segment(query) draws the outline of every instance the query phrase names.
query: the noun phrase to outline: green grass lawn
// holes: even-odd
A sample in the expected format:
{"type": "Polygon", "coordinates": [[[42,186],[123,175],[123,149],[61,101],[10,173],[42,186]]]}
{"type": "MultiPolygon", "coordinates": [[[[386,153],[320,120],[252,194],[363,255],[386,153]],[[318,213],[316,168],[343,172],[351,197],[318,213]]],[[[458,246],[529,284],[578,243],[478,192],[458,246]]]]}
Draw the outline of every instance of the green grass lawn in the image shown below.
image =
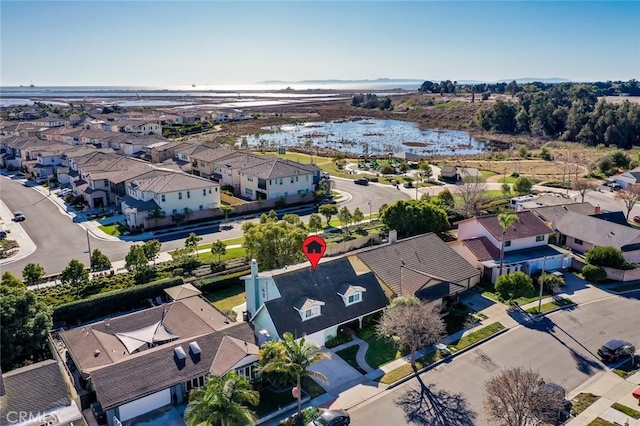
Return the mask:
{"type": "Polygon", "coordinates": [[[447,335],[451,335],[463,329],[467,322],[472,319],[472,314],[465,314],[458,312],[449,312],[449,314],[443,318],[446,326],[446,331],[447,335]]]}
{"type": "MultiPolygon", "coordinates": [[[[240,244],[240,245],[244,244],[244,235],[243,237],[239,237],[221,241],[227,246],[240,244]]],[[[213,242],[209,243],[206,243],[198,246],[198,250],[210,249],[212,247],[213,243],[213,242]]]]}
{"type": "MultiPolygon", "coordinates": [[[[381,377],[377,379],[378,382],[389,385],[397,381],[414,373],[414,371],[410,363],[408,363],[388,372],[381,377]]],[[[441,359],[440,353],[436,351],[437,352],[431,352],[417,359],[416,360],[416,369],[419,370],[441,359]]]]}
{"type": "Polygon", "coordinates": [[[547,303],[542,304],[539,312],[537,306],[526,310],[527,313],[535,314],[548,312],[559,307],[567,306],[573,304],[572,300],[565,298],[561,298],[547,303]]]}
{"type": "MultiPolygon", "coordinates": [[[[246,255],[246,248],[242,247],[237,248],[227,249],[225,254],[220,257],[220,261],[224,261],[233,259],[244,258],[246,255]]],[[[206,263],[213,262],[218,262],[218,254],[215,255],[210,252],[200,253],[197,258],[206,263]]]]}
{"type": "Polygon", "coordinates": [[[624,363],[617,367],[619,368],[614,369],[613,372],[622,378],[625,379],[629,377],[639,371],[640,371],[640,365],[636,364],[633,366],[630,359],[624,363]]]}
{"type": "Polygon", "coordinates": [[[577,416],[598,400],[600,397],[591,393],[581,393],[572,399],[572,409],[571,411],[573,415],[577,416]]]}
{"type": "Polygon", "coordinates": [[[615,423],[610,422],[598,417],[588,424],[587,426],[619,426],[615,423]]]}
{"type": "Polygon", "coordinates": [[[122,224],[118,222],[115,223],[107,225],[100,225],[99,228],[104,232],[109,235],[117,237],[123,234],[124,234],[124,232],[128,231],[128,228],[122,224]]]}
{"type": "Polygon", "coordinates": [[[254,407],[248,407],[251,409],[260,417],[275,411],[296,401],[291,392],[291,388],[277,392],[269,388],[265,388],[260,391],[260,400],[258,406],[254,407]]]}
{"type": "Polygon", "coordinates": [[[617,410],[634,419],[640,419],[640,411],[631,408],[619,403],[614,403],[611,407],[617,410]]]}
{"type": "Polygon", "coordinates": [[[392,339],[388,338],[382,338],[378,337],[373,326],[369,326],[359,331],[357,335],[369,344],[369,348],[365,356],[367,364],[373,368],[377,368],[394,360],[400,358],[409,353],[408,351],[400,351],[392,339]]]}
{"type": "Polygon", "coordinates": [[[488,178],[497,174],[495,171],[485,170],[479,170],[480,173],[483,179],[488,179],[488,178]]]}
{"type": "Polygon", "coordinates": [[[359,345],[354,345],[341,350],[336,353],[337,355],[362,374],[366,374],[366,372],[360,368],[356,360],[356,355],[359,349],[359,345]]]}
{"type": "Polygon", "coordinates": [[[234,307],[244,303],[246,299],[244,286],[235,286],[227,289],[217,291],[214,293],[206,295],[207,300],[212,303],[215,307],[224,312],[230,311],[234,307]]]}
{"type": "MultiPolygon", "coordinates": [[[[524,296],[511,300],[521,306],[538,300],[539,295],[527,297],[524,296]]],[[[500,303],[506,303],[498,294],[488,290],[482,291],[482,295],[500,303]]],[[[544,293],[542,297],[547,297],[551,294],[544,293]]]]}
{"type": "Polygon", "coordinates": [[[459,351],[480,341],[497,333],[505,328],[500,322],[494,323],[479,329],[462,337],[448,346],[452,351],[459,351]]]}

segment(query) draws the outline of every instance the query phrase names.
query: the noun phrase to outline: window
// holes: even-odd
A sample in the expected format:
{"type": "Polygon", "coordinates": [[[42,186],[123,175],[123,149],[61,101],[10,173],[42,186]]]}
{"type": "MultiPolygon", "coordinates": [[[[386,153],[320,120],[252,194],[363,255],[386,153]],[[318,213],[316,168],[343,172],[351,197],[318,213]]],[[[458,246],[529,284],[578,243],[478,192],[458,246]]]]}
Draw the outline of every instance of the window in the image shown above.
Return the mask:
{"type": "Polygon", "coordinates": [[[283,185],[283,180],[281,177],[279,180],[279,184],[282,185],[283,185]]]}
{"type": "Polygon", "coordinates": [[[187,193],[187,198],[190,198],[190,191],[187,191],[186,195],[187,193]]]}
{"type": "Polygon", "coordinates": [[[161,202],[165,202],[166,200],[165,196],[163,193],[161,196],[161,202]]]}
{"type": "Polygon", "coordinates": [[[511,245],[511,241],[505,241],[504,243],[504,247],[510,247],[511,245]]]}
{"type": "Polygon", "coordinates": [[[107,187],[109,183],[110,182],[106,179],[103,180],[103,184],[106,188],[107,187]]]}
{"type": "Polygon", "coordinates": [[[544,235],[538,235],[540,236],[536,236],[536,242],[539,242],[544,241],[544,235]]]}
{"type": "Polygon", "coordinates": [[[348,297],[348,301],[347,305],[350,305],[358,302],[361,301],[361,293],[359,292],[353,294],[348,297]]]}
{"type": "Polygon", "coordinates": [[[575,238],[574,239],[575,244],[579,245],[583,245],[583,240],[575,238]]]}
{"type": "Polygon", "coordinates": [[[296,175],[295,180],[297,183],[299,179],[298,180],[298,176],[297,177],[296,175]]]}
{"type": "Polygon", "coordinates": [[[207,195],[206,190],[207,189],[203,189],[203,197],[207,195]]]}
{"type": "Polygon", "coordinates": [[[294,177],[291,177],[290,183],[294,183],[294,177]]]}
{"type": "Polygon", "coordinates": [[[309,182],[309,175],[306,175],[305,177],[307,182],[308,180],[309,182]]]}
{"type": "Polygon", "coordinates": [[[245,188],[245,194],[251,196],[253,195],[253,190],[249,188],[245,188]]]}
{"type": "Polygon", "coordinates": [[[247,180],[250,182],[253,182],[254,180],[255,179],[251,176],[247,176],[247,180]]]}
{"type": "Polygon", "coordinates": [[[179,192],[178,195],[178,199],[181,200],[182,198],[182,192],[179,192]]]}
{"type": "Polygon", "coordinates": [[[318,306],[314,306],[309,309],[305,310],[304,315],[304,320],[309,319],[320,315],[320,307],[318,306]]]}
{"type": "Polygon", "coordinates": [[[202,211],[203,209],[203,205],[199,205],[199,210],[202,211]]]}
{"type": "Polygon", "coordinates": [[[255,375],[255,364],[251,365],[247,366],[236,369],[236,373],[239,375],[245,376],[248,380],[252,381],[255,375]]]}

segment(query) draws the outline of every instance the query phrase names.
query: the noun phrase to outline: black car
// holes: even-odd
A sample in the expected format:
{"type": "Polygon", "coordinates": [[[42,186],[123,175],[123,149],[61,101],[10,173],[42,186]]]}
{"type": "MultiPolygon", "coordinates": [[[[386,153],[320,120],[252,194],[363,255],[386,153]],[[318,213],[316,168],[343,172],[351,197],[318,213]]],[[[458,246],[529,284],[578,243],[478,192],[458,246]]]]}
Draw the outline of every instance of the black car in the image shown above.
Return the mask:
{"type": "Polygon", "coordinates": [[[93,415],[95,419],[99,425],[106,424],[107,422],[106,414],[101,406],[100,402],[95,402],[91,404],[91,408],[93,415]]]}
{"type": "Polygon", "coordinates": [[[355,184],[367,186],[369,184],[369,180],[365,178],[358,178],[360,179],[355,179],[354,182],[355,184]]]}
{"type": "Polygon", "coordinates": [[[350,424],[350,417],[348,413],[344,410],[329,410],[324,412],[306,426],[342,426],[350,424]]]}
{"type": "Polygon", "coordinates": [[[337,204],[337,203],[334,199],[328,198],[324,199],[323,199],[316,203],[317,208],[318,207],[322,205],[331,204],[337,204]]]}
{"type": "Polygon", "coordinates": [[[553,383],[546,383],[542,381],[538,389],[539,395],[538,401],[541,405],[534,409],[534,413],[537,418],[547,424],[552,424],[556,425],[561,424],[570,417],[572,402],[566,399],[566,390],[560,385],[553,383]]]}
{"type": "Polygon", "coordinates": [[[614,339],[604,344],[597,352],[601,359],[606,361],[613,362],[618,361],[621,357],[630,356],[634,356],[636,350],[633,344],[622,340],[618,340],[614,339]]]}
{"type": "Polygon", "coordinates": [[[22,212],[18,211],[14,213],[14,218],[12,219],[16,222],[20,222],[25,220],[26,218],[22,212]]]}

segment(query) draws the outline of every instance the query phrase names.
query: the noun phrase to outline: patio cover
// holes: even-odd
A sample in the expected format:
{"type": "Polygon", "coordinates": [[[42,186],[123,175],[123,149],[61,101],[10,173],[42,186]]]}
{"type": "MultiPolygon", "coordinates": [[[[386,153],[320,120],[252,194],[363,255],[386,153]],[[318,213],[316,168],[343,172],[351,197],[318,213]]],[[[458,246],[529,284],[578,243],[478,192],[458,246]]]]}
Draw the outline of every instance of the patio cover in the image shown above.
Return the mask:
{"type": "Polygon", "coordinates": [[[167,330],[161,322],[158,322],[153,325],[129,332],[115,334],[118,338],[127,349],[130,354],[145,345],[173,340],[179,338],[167,330]]]}

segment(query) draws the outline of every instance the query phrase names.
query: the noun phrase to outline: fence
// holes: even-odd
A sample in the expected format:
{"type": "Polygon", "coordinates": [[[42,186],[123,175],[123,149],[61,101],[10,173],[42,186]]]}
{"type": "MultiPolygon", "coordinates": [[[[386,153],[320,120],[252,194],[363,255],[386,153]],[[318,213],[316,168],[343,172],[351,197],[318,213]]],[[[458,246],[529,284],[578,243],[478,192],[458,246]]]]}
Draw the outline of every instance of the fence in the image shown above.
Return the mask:
{"type": "MultiPolygon", "coordinates": [[[[606,279],[623,282],[631,281],[640,280],[640,268],[636,268],[628,270],[623,270],[607,267],[602,268],[606,271],[606,279]]],[[[574,255],[572,259],[571,267],[577,270],[582,271],[582,269],[587,263],[583,258],[579,258],[574,255]]]]}
{"type": "Polygon", "coordinates": [[[380,236],[378,235],[369,236],[360,238],[335,244],[328,245],[326,249],[325,256],[335,256],[347,252],[362,248],[368,245],[379,244],[380,242],[380,236]]]}

